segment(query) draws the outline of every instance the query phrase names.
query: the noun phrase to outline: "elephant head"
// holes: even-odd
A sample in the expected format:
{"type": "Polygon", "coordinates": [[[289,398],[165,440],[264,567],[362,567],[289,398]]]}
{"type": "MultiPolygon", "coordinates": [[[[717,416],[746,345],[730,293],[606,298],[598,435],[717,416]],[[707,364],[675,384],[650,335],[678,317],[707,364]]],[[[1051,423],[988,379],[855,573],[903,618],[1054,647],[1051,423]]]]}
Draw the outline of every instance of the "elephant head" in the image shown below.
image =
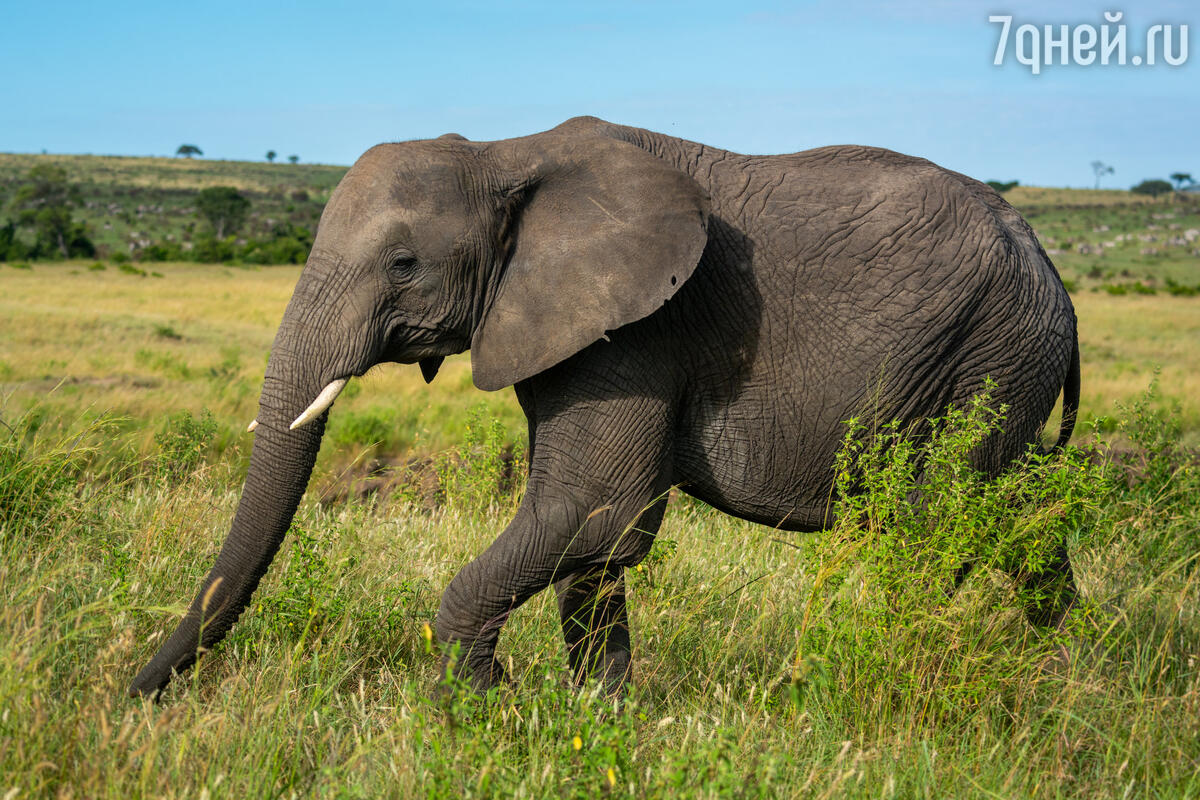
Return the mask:
{"type": "Polygon", "coordinates": [[[434,140],[378,145],[363,155],[340,182],[323,212],[314,245],[276,334],[265,374],[250,466],[234,520],[220,553],[179,627],[132,683],[131,694],[157,695],[173,676],[222,639],[245,607],[282,541],[309,480],[329,409],[345,382],[382,362],[419,363],[426,381],[432,380],[444,356],[470,349],[475,385],[493,391],[536,375],[602,338],[606,332],[651,314],[678,290],[695,269],[706,243],[707,197],[693,178],[634,145],[612,139],[553,131],[519,139],[477,144],[452,135],[434,140]]]}

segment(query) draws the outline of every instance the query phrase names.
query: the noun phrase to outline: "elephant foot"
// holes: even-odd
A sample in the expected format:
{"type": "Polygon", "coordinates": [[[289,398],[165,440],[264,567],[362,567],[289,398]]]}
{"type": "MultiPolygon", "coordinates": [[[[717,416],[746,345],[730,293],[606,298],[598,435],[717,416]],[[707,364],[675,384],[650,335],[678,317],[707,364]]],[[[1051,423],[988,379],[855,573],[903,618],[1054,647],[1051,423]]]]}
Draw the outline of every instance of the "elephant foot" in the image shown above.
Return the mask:
{"type": "Polygon", "coordinates": [[[1030,624],[1042,631],[1061,631],[1067,614],[1076,604],[1078,593],[1071,566],[1065,546],[1060,545],[1044,568],[1030,575],[1023,576],[1023,585],[1025,613],[1030,624]]]}
{"type": "Polygon", "coordinates": [[[627,684],[632,680],[632,668],[630,652],[626,649],[612,648],[597,654],[570,652],[569,659],[572,665],[573,684],[580,689],[592,682],[598,683],[607,697],[620,699],[625,696],[627,684]]]}
{"type": "Polygon", "coordinates": [[[508,678],[506,671],[494,655],[494,650],[479,644],[468,646],[460,642],[453,645],[443,645],[440,675],[435,694],[449,694],[461,689],[471,693],[482,695],[494,687],[507,684],[508,678]]]}

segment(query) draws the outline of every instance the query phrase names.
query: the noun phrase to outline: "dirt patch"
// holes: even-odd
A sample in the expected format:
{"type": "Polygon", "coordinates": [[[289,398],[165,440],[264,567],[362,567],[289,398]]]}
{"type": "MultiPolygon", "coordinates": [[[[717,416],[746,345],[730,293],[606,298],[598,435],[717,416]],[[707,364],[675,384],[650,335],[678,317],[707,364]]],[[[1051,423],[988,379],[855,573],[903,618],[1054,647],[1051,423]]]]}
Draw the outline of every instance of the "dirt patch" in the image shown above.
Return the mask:
{"type": "MultiPolygon", "coordinates": [[[[458,452],[448,452],[432,456],[404,457],[381,456],[353,466],[331,480],[319,492],[319,503],[329,505],[366,500],[373,497],[380,501],[398,493],[420,507],[431,511],[445,503],[444,480],[466,467],[465,459],[458,452]]],[[[524,466],[517,457],[512,445],[506,445],[500,455],[502,467],[495,488],[496,495],[501,496],[514,492],[526,476],[524,466]]]]}
{"type": "Polygon", "coordinates": [[[72,386],[83,386],[101,388],[109,388],[121,386],[130,386],[136,388],[158,388],[162,383],[160,379],[123,375],[110,375],[106,376],[46,376],[41,378],[23,381],[17,381],[0,384],[0,390],[7,391],[22,389],[34,389],[48,392],[61,385],[72,386]]]}

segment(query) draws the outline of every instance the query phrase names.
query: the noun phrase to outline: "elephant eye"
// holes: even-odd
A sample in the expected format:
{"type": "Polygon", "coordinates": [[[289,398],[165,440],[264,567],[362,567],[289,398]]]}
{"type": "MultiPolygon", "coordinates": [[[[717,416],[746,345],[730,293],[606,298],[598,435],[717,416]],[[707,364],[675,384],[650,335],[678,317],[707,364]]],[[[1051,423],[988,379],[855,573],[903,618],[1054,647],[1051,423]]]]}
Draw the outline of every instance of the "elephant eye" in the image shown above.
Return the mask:
{"type": "Polygon", "coordinates": [[[403,255],[393,258],[390,267],[391,271],[406,272],[416,265],[417,260],[414,256],[408,255],[403,255]]]}

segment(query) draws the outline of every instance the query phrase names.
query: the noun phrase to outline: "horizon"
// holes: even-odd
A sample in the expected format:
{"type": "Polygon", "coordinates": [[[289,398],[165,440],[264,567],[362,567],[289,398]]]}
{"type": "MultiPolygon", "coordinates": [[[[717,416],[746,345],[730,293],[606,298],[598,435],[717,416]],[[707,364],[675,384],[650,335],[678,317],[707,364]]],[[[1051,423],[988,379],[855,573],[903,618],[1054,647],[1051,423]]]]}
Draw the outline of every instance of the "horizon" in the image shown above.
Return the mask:
{"type": "MultiPolygon", "coordinates": [[[[370,1],[331,14],[325,6],[308,0],[290,5],[217,3],[201,14],[134,1],[115,10],[62,1],[15,9],[0,39],[0,65],[20,78],[0,112],[0,151],[12,153],[170,157],[179,144],[197,144],[209,160],[262,162],[268,148],[305,162],[347,167],[372,144],[458,133],[474,140],[503,139],[541,131],[584,113],[748,154],[791,152],[832,144],[863,144],[898,150],[984,180],[1018,180],[1023,185],[1092,189],[1091,160],[1114,166],[1099,188],[1128,189],[1141,180],[1200,170],[1194,142],[1200,116],[1200,86],[1192,56],[1180,66],[1044,65],[1038,74],[1015,60],[1012,40],[1002,66],[992,64],[1001,28],[987,17],[1002,11],[1019,24],[1103,25],[1105,8],[1071,0],[1049,4],[1020,1],[1000,10],[980,2],[849,0],[837,3],[764,3],[734,11],[710,0],[690,5],[685,17],[672,2],[619,3],[598,7],[531,2],[504,7],[468,0],[433,9],[370,1]]],[[[1181,0],[1158,0],[1124,15],[1130,55],[1140,53],[1144,31],[1153,24],[1187,25],[1193,42],[1199,11],[1181,0]]]]}
{"type": "MultiPolygon", "coordinates": [[[[177,155],[153,154],[91,153],[18,152],[0,150],[0,156],[88,158],[141,159],[158,159],[184,162],[238,164],[273,164],[282,168],[295,167],[320,167],[349,169],[353,164],[346,164],[310,161],[301,161],[296,164],[288,163],[286,159],[269,162],[264,158],[255,159],[213,158],[205,156],[189,158],[177,155]]],[[[1013,188],[1065,190],[1095,192],[1130,192],[1130,187],[1101,185],[1098,189],[1092,186],[1072,186],[1018,182],[1013,188]]],[[[1200,192],[1200,180],[1178,190],[1184,192],[1200,192]]],[[[1169,180],[1169,176],[1163,176],[1162,180],[1169,180]]],[[[978,178],[984,181],[993,179],[978,178]]]]}

